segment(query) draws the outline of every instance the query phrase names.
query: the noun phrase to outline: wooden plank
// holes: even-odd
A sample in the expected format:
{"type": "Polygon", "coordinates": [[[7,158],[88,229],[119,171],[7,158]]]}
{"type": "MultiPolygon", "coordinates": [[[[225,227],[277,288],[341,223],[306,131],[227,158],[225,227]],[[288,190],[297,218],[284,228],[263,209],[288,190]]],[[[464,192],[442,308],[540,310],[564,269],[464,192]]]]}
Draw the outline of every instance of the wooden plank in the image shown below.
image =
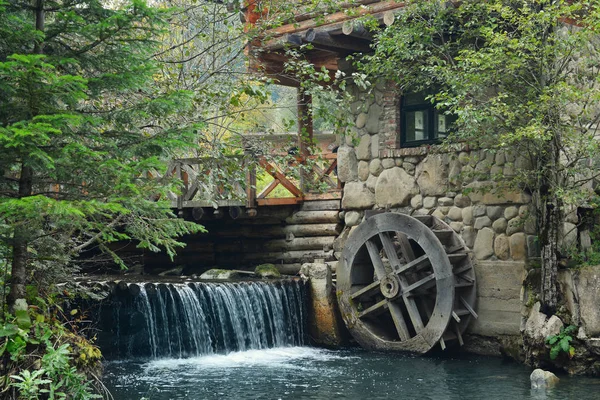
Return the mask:
{"type": "MultiPolygon", "coordinates": [[[[251,165],[247,166],[246,181],[246,204],[247,208],[251,209],[256,207],[256,182],[257,184],[256,177],[256,167],[253,162],[251,165]]],[[[249,154],[247,151],[246,155],[249,156],[249,154]]]]}
{"type": "Polygon", "coordinates": [[[291,182],[280,172],[274,166],[267,162],[264,157],[260,157],[258,161],[260,166],[263,167],[266,172],[274,178],[279,180],[281,185],[285,187],[291,194],[297,197],[301,197],[303,192],[299,189],[291,182]]]}
{"type": "Polygon", "coordinates": [[[342,190],[340,189],[333,189],[335,190],[330,190],[324,193],[308,193],[304,194],[304,201],[330,200],[337,199],[341,199],[342,197],[342,190]]]}
{"type": "Polygon", "coordinates": [[[292,205],[302,203],[303,199],[299,197],[295,197],[291,198],[273,198],[257,199],[256,202],[259,207],[269,206],[292,205]]]}
{"type": "Polygon", "coordinates": [[[279,179],[275,179],[256,196],[257,199],[262,199],[264,198],[272,192],[280,183],[279,179]]]}
{"type": "Polygon", "coordinates": [[[308,199],[305,195],[305,201],[300,208],[301,211],[314,211],[337,210],[337,211],[341,210],[341,201],[337,199],[315,200],[308,199]]]}
{"type": "Polygon", "coordinates": [[[430,282],[435,279],[435,275],[431,274],[407,287],[403,290],[403,293],[409,294],[416,289],[430,282]]]}
{"type": "Polygon", "coordinates": [[[459,299],[463,305],[469,312],[473,317],[477,319],[478,317],[477,313],[475,311],[461,295],[459,298],[459,299]]]}
{"type": "Polygon", "coordinates": [[[405,341],[410,339],[410,334],[402,313],[401,307],[397,304],[392,301],[389,301],[389,309],[395,326],[401,340],[405,341]]]}
{"type": "Polygon", "coordinates": [[[379,280],[383,279],[387,274],[385,267],[383,263],[379,254],[379,250],[376,245],[370,238],[365,243],[376,275],[379,280]]]}
{"type": "Polygon", "coordinates": [[[388,303],[387,299],[384,299],[370,307],[361,312],[359,312],[359,318],[370,317],[372,317],[380,314],[385,311],[388,307],[388,303]]]}
{"type": "Polygon", "coordinates": [[[379,292],[380,284],[379,280],[374,282],[351,294],[349,298],[354,299],[364,296],[370,297],[374,294],[379,292]]]}
{"type": "Polygon", "coordinates": [[[324,211],[297,211],[291,216],[285,219],[286,224],[302,224],[325,223],[336,223],[340,222],[339,215],[339,211],[335,210],[331,211],[328,210],[324,211]]]}
{"type": "Polygon", "coordinates": [[[394,271],[396,274],[400,274],[412,268],[414,268],[418,270],[430,265],[430,261],[427,255],[426,254],[404,265],[397,268],[396,267],[394,271]]]}
{"type": "Polygon", "coordinates": [[[401,232],[396,232],[396,236],[403,254],[405,257],[407,262],[413,261],[416,258],[408,237],[407,235],[401,232]]]}

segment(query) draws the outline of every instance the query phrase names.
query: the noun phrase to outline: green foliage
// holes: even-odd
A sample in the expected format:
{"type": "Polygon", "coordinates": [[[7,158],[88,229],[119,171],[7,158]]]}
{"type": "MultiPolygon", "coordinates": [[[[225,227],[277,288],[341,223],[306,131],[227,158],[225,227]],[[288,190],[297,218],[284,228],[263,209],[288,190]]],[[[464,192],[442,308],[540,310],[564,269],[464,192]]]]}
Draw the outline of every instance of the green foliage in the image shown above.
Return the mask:
{"type": "Polygon", "coordinates": [[[575,351],[574,347],[569,344],[574,339],[570,335],[577,331],[578,327],[573,325],[570,325],[566,327],[561,327],[560,333],[556,335],[552,335],[546,338],[546,342],[550,347],[550,359],[555,360],[561,352],[566,353],[571,359],[574,355],[575,351]]]}
{"type": "Polygon", "coordinates": [[[159,66],[151,57],[157,46],[156,40],[165,30],[171,11],[135,0],[113,7],[94,0],[77,0],[44,8],[45,24],[43,31],[35,30],[35,14],[27,5],[10,2],[0,9],[0,29],[5,35],[0,42],[0,248],[6,250],[3,256],[10,257],[15,243],[26,244],[28,270],[25,278],[52,278],[66,272],[65,267],[86,250],[93,248],[107,252],[118,264],[125,265],[108,244],[121,240],[134,240],[139,247],[154,251],[165,250],[171,257],[182,244],[176,239],[184,234],[202,231],[202,226],[174,218],[167,197],[167,192],[179,190],[177,180],[148,179],[146,173],[157,170],[164,174],[168,160],[193,145],[196,132],[203,125],[198,121],[182,122],[173,117],[193,107],[193,93],[185,90],[157,90],[155,83],[159,66]]]}
{"type": "MultiPolygon", "coordinates": [[[[4,360],[0,371],[6,377],[0,380],[0,390],[6,393],[13,388],[17,390],[18,399],[86,399],[101,398],[101,396],[93,394],[96,390],[85,373],[94,373],[101,359],[100,351],[84,338],[71,332],[57,320],[57,316],[50,313],[48,304],[40,298],[40,305],[46,303],[46,307],[25,309],[27,316],[27,327],[22,324],[24,318],[19,318],[5,315],[0,330],[0,359],[4,360]]],[[[54,306],[58,313],[62,311],[54,306]]]]}
{"type": "Polygon", "coordinates": [[[433,94],[428,97],[438,108],[457,116],[456,130],[448,136],[444,149],[454,151],[453,143],[491,152],[502,151],[515,159],[506,164],[513,171],[508,174],[496,174],[487,180],[491,187],[530,192],[538,223],[541,252],[549,256],[542,257],[542,302],[552,310],[557,306],[557,283],[551,279],[556,273],[563,213],[567,206],[597,205],[597,195],[590,189],[598,185],[600,142],[596,136],[600,111],[596,105],[600,100],[600,82],[597,77],[600,58],[597,29],[600,25],[600,3],[593,1],[516,0],[462,1],[456,4],[439,1],[411,0],[391,26],[380,33],[376,40],[374,53],[359,60],[358,67],[370,79],[378,77],[396,82],[401,92],[417,92],[425,90],[433,94]]]}

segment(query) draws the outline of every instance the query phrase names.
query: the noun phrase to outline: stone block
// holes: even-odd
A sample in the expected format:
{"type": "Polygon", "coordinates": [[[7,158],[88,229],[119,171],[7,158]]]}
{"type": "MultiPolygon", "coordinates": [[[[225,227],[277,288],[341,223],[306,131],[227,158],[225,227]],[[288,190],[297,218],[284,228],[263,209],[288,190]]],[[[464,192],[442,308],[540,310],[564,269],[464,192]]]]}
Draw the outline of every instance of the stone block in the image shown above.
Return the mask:
{"type": "Polygon", "coordinates": [[[449,168],[448,161],[448,157],[444,155],[430,154],[420,163],[417,166],[415,174],[421,193],[426,196],[440,196],[445,194],[448,190],[448,172],[449,168]]]}
{"type": "Polygon", "coordinates": [[[394,159],[390,158],[386,158],[382,160],[382,167],[385,169],[389,169],[395,166],[395,162],[394,159]]]}
{"type": "Polygon", "coordinates": [[[379,156],[380,143],[379,140],[379,135],[372,135],[371,138],[371,158],[378,158],[379,156]]]}
{"type": "Polygon", "coordinates": [[[461,235],[467,246],[472,249],[474,246],[476,235],[476,233],[473,227],[468,226],[464,226],[461,232],[461,235]]]}
{"type": "Polygon", "coordinates": [[[426,208],[430,209],[435,207],[437,200],[435,197],[428,196],[423,199],[423,207],[426,208]]]}
{"type": "Polygon", "coordinates": [[[345,186],[342,201],[342,208],[346,210],[359,209],[367,209],[372,208],[375,204],[375,195],[367,188],[365,183],[359,182],[348,182],[345,186]]]}
{"type": "Polygon", "coordinates": [[[365,181],[368,179],[369,175],[369,163],[365,161],[359,161],[358,164],[358,177],[360,181],[365,181]]]}
{"type": "Polygon", "coordinates": [[[502,233],[506,232],[507,224],[507,220],[503,217],[498,219],[493,222],[492,227],[496,233],[502,233]]]}
{"type": "Polygon", "coordinates": [[[416,168],[414,164],[403,162],[402,164],[402,168],[406,170],[409,174],[414,175],[415,171],[416,168]]]}
{"type": "Polygon", "coordinates": [[[504,208],[500,206],[488,206],[486,210],[486,213],[488,217],[493,220],[497,220],[497,219],[502,217],[504,213],[504,208]]]}
{"type": "Polygon", "coordinates": [[[454,201],[452,198],[446,197],[442,197],[438,199],[438,205],[443,206],[450,206],[454,205],[454,201]]]}
{"type": "Polygon", "coordinates": [[[472,225],[474,221],[473,212],[473,207],[466,207],[462,209],[462,220],[465,225],[472,225]]]}
{"type": "Polygon", "coordinates": [[[381,164],[381,159],[377,158],[370,161],[369,166],[369,171],[372,175],[379,176],[379,175],[383,170],[383,168],[381,164]]]}
{"type": "Polygon", "coordinates": [[[343,182],[350,182],[358,180],[358,161],[354,150],[352,147],[345,145],[341,145],[338,149],[337,156],[338,164],[337,168],[338,172],[338,178],[343,182]]]}
{"type": "Polygon", "coordinates": [[[450,222],[449,225],[454,231],[458,233],[461,232],[462,229],[464,225],[462,222],[454,221],[452,222],[450,222]]]}
{"type": "Polygon", "coordinates": [[[506,232],[509,236],[515,233],[520,232],[523,230],[523,222],[521,218],[520,217],[516,217],[508,221],[506,232]]]}
{"type": "Polygon", "coordinates": [[[526,249],[526,235],[523,233],[516,233],[510,236],[510,250],[511,256],[513,260],[525,260],[527,252],[526,249]]]}
{"type": "Polygon", "coordinates": [[[380,105],[374,104],[369,107],[366,124],[365,127],[368,132],[372,134],[375,134],[379,132],[380,119],[383,109],[380,105]]]}
{"type": "Polygon", "coordinates": [[[494,231],[488,227],[484,227],[484,228],[478,231],[475,241],[473,251],[477,260],[484,260],[490,257],[494,254],[493,246],[494,242],[494,231]]]}
{"type": "Polygon", "coordinates": [[[495,156],[494,163],[498,166],[502,166],[504,165],[506,160],[505,157],[504,151],[498,151],[495,156]]]}
{"type": "Polygon", "coordinates": [[[508,206],[504,211],[504,218],[507,220],[509,220],[517,216],[518,214],[518,208],[515,206],[508,206]]]}
{"type": "Polygon", "coordinates": [[[476,230],[480,230],[486,227],[490,227],[492,224],[492,222],[489,217],[485,216],[483,216],[475,219],[474,227],[476,230]]]}
{"type": "Polygon", "coordinates": [[[423,203],[423,198],[420,194],[416,194],[418,195],[413,196],[410,201],[410,205],[415,209],[418,209],[422,207],[423,203]]]}
{"type": "Polygon", "coordinates": [[[371,158],[371,152],[370,148],[371,142],[371,137],[368,135],[364,135],[360,137],[360,141],[358,145],[355,150],[356,152],[356,156],[358,160],[370,160],[371,158]]]}
{"type": "Polygon", "coordinates": [[[479,204],[474,206],[473,207],[473,215],[474,217],[478,217],[485,216],[486,214],[486,206],[481,204],[479,204]]]}
{"type": "Polygon", "coordinates": [[[386,207],[391,207],[407,205],[410,198],[420,193],[414,178],[401,168],[395,167],[383,171],[377,180],[375,188],[375,198],[377,206],[386,207]]]}
{"type": "Polygon", "coordinates": [[[452,206],[447,214],[449,218],[454,221],[462,221],[463,217],[462,213],[462,209],[459,208],[455,206],[452,206]]]}
{"type": "Polygon", "coordinates": [[[454,204],[457,206],[462,208],[467,207],[471,205],[471,201],[469,197],[462,194],[458,194],[454,199],[454,204]]]}
{"type": "Polygon", "coordinates": [[[501,260],[508,260],[510,257],[510,249],[509,240],[507,236],[503,234],[497,236],[494,242],[494,252],[497,258],[501,260]]]}
{"type": "Polygon", "coordinates": [[[375,193],[375,189],[377,182],[377,177],[373,175],[369,175],[369,177],[366,182],[367,187],[371,192],[375,193]]]}
{"type": "Polygon", "coordinates": [[[353,211],[349,211],[345,213],[344,218],[345,225],[350,227],[359,225],[362,219],[362,214],[361,212],[353,211]]]}
{"type": "Polygon", "coordinates": [[[480,202],[487,205],[491,205],[511,203],[515,203],[520,204],[527,203],[531,200],[531,196],[520,191],[499,190],[494,188],[493,182],[485,181],[473,182],[467,185],[467,188],[473,189],[469,194],[470,199],[474,202],[480,202]]]}
{"type": "Polygon", "coordinates": [[[435,210],[432,212],[434,213],[430,214],[437,218],[441,220],[445,220],[445,214],[441,211],[438,209],[435,210]]]}
{"type": "Polygon", "coordinates": [[[356,127],[360,129],[361,128],[365,127],[365,125],[367,121],[367,114],[363,113],[359,113],[356,119],[356,127]]]}

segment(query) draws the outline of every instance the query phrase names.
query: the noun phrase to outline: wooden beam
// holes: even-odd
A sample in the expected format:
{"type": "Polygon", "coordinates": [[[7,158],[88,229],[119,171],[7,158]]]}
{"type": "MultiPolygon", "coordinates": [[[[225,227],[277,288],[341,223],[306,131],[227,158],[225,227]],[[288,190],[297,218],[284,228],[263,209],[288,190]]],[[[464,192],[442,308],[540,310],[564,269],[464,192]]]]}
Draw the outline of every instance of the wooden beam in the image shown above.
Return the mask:
{"type": "Polygon", "coordinates": [[[320,47],[337,52],[342,51],[367,53],[372,51],[372,50],[368,42],[358,38],[349,38],[345,36],[334,36],[323,30],[318,28],[312,28],[307,30],[304,36],[304,41],[313,44],[316,48],[320,48],[320,47]]]}
{"type": "Polygon", "coordinates": [[[380,2],[367,7],[357,7],[350,13],[343,11],[331,14],[319,19],[311,19],[292,24],[284,25],[280,27],[270,30],[270,33],[276,35],[283,35],[287,33],[294,33],[304,31],[310,28],[332,24],[368,15],[372,15],[404,7],[406,5],[402,2],[398,2],[394,0],[380,2]],[[352,18],[348,16],[352,14],[352,18]]]}

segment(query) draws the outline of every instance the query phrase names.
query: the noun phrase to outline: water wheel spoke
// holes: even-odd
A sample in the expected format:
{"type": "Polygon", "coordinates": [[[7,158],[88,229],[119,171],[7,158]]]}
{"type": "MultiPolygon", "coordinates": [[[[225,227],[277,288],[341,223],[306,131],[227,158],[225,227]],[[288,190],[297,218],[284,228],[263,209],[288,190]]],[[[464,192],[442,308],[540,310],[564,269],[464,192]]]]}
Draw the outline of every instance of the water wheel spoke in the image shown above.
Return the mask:
{"type": "Polygon", "coordinates": [[[385,311],[388,306],[388,300],[384,299],[375,304],[371,306],[359,313],[359,317],[361,318],[372,317],[379,315],[385,311]]]}
{"type": "Polygon", "coordinates": [[[430,261],[427,255],[423,255],[398,268],[394,268],[394,272],[397,274],[403,273],[412,268],[418,271],[423,269],[431,265],[430,261]]]}
{"type": "Polygon", "coordinates": [[[477,313],[474,310],[466,300],[461,296],[459,298],[464,307],[470,312],[473,317],[477,319],[478,317],[477,313]]]}
{"type": "Polygon", "coordinates": [[[414,298],[407,295],[403,295],[403,299],[410,318],[414,328],[418,334],[424,327],[424,325],[421,316],[417,307],[416,302],[414,298]]]}
{"type": "Polygon", "coordinates": [[[392,240],[387,232],[379,232],[379,237],[382,243],[384,251],[393,269],[397,269],[401,267],[400,261],[392,240]]]}
{"type": "Polygon", "coordinates": [[[389,310],[391,314],[394,324],[401,340],[405,341],[410,339],[410,334],[402,313],[401,307],[397,304],[390,300],[389,305],[389,310]]]}
{"type": "Polygon", "coordinates": [[[350,297],[354,299],[361,297],[361,296],[370,297],[379,292],[380,292],[380,282],[376,281],[364,287],[353,293],[350,297]]]}
{"type": "Polygon", "coordinates": [[[405,295],[409,295],[416,289],[422,288],[431,283],[435,284],[435,276],[434,274],[430,274],[424,278],[403,289],[403,294],[405,295]]]}
{"type": "Polygon", "coordinates": [[[472,270],[472,266],[473,265],[469,264],[454,271],[454,274],[457,275],[467,272],[472,270]]]}
{"type": "Polygon", "coordinates": [[[379,254],[378,246],[370,239],[365,242],[372,264],[374,268],[375,274],[379,280],[383,279],[387,274],[382,260],[379,254]]]}
{"type": "Polygon", "coordinates": [[[401,232],[396,232],[396,236],[403,254],[407,262],[413,261],[416,258],[414,252],[410,243],[407,235],[401,232]]]}

